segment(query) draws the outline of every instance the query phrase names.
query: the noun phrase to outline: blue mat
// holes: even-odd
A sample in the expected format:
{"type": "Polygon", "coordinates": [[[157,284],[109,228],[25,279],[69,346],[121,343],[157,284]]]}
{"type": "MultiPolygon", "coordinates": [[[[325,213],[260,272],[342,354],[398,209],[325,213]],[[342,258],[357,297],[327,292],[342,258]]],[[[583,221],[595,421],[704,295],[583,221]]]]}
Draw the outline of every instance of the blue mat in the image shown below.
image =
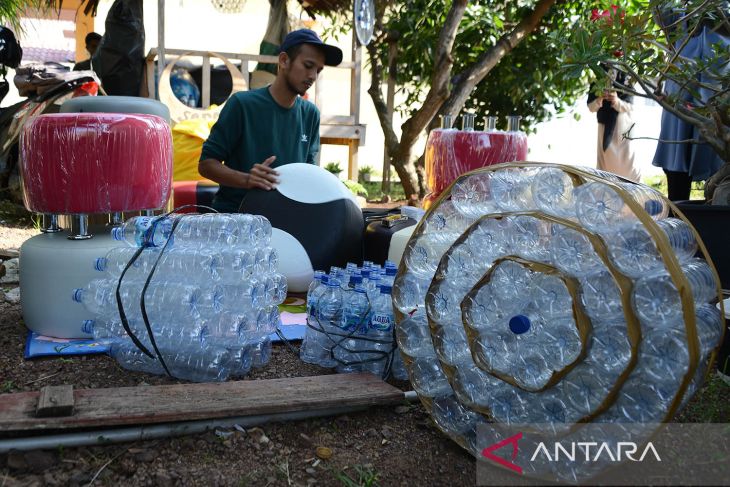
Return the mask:
{"type": "MultiPolygon", "coordinates": [[[[62,339],[44,336],[33,332],[28,332],[24,354],[24,359],[52,356],[99,354],[109,353],[109,346],[91,339],[62,339]]],[[[292,313],[282,312],[282,321],[278,328],[287,340],[291,341],[303,339],[306,328],[306,313],[292,313]]],[[[282,341],[278,334],[274,333],[269,337],[273,343],[282,341]]]]}

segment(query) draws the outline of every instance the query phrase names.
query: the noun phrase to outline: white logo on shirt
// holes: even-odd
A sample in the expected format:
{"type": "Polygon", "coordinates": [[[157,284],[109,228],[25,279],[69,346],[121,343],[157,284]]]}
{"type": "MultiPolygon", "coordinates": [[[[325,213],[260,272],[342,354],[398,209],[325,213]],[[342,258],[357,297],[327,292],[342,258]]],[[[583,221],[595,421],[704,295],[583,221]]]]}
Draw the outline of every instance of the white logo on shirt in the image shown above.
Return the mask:
{"type": "Polygon", "coordinates": [[[306,134],[302,134],[301,137],[301,142],[304,143],[308,142],[308,139],[306,134]]]}

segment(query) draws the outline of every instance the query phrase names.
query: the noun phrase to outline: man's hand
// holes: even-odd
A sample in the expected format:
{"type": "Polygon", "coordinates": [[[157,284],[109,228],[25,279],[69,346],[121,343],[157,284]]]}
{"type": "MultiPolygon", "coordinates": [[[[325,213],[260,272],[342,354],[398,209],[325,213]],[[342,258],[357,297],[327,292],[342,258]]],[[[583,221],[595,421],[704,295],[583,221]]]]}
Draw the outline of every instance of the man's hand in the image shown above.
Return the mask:
{"type": "Polygon", "coordinates": [[[251,189],[256,188],[270,190],[274,188],[279,182],[278,178],[279,174],[276,170],[269,166],[275,161],[276,156],[271,156],[261,163],[259,164],[254,164],[245,181],[244,186],[245,189],[251,189]]]}

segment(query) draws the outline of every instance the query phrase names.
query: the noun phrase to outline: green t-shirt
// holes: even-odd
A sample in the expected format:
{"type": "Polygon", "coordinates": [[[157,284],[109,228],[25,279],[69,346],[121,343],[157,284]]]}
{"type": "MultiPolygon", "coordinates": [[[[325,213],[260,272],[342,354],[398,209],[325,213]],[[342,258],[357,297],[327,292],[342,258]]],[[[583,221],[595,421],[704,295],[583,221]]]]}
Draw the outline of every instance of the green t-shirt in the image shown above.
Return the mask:
{"type": "MultiPolygon", "coordinates": [[[[260,89],[236,93],[228,99],[220,115],[202,149],[200,160],[212,158],[223,162],[230,168],[249,173],[254,164],[262,162],[272,155],[277,157],[271,167],[300,162],[315,164],[320,147],[319,127],[320,123],[319,111],[312,103],[297,97],[293,107],[285,108],[276,103],[267,87],[260,89]]],[[[236,212],[247,190],[244,189],[221,186],[213,201],[213,207],[220,212],[236,212]]]]}

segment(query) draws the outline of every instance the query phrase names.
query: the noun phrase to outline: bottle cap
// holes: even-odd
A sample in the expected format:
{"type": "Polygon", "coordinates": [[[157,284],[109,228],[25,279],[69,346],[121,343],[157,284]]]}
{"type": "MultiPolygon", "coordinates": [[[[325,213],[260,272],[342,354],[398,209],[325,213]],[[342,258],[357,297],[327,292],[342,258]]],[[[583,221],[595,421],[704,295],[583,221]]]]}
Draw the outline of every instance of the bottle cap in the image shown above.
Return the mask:
{"type": "Polygon", "coordinates": [[[380,286],[380,290],[381,294],[391,294],[392,292],[392,287],[393,286],[384,284],[380,286]]]}
{"type": "Polygon", "coordinates": [[[527,316],[521,315],[516,315],[511,318],[509,322],[509,327],[512,332],[516,334],[522,334],[530,330],[531,324],[530,320],[527,316]]]}
{"type": "Polygon", "coordinates": [[[84,290],[80,288],[76,288],[73,292],[72,298],[75,302],[79,302],[80,304],[81,300],[82,294],[84,290]]]}
{"type": "Polygon", "coordinates": [[[95,320],[84,320],[82,324],[81,331],[84,333],[88,334],[92,334],[95,322],[95,320]]]}
{"type": "Polygon", "coordinates": [[[123,240],[123,228],[121,227],[113,227],[111,233],[113,240],[115,240],[119,241],[123,240]]]}
{"type": "Polygon", "coordinates": [[[94,267],[96,270],[102,272],[106,270],[108,261],[106,257],[100,257],[96,259],[94,267]]]}

